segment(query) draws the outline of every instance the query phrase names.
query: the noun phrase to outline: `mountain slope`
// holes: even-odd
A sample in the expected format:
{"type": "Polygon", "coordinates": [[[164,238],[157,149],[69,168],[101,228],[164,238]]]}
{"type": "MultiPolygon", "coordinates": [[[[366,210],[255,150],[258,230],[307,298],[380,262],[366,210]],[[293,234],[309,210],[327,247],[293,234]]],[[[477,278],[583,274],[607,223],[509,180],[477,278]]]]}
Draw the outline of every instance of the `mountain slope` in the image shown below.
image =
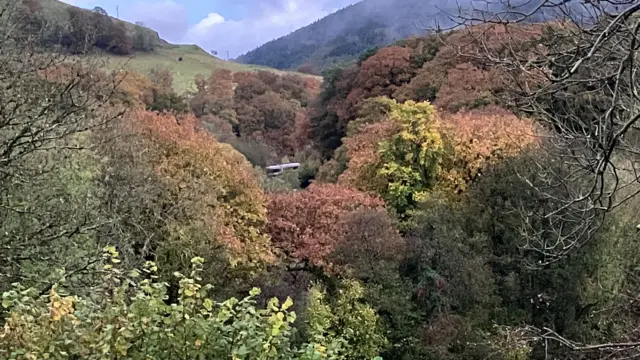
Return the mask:
{"type": "Polygon", "coordinates": [[[317,71],[333,64],[356,59],[360,53],[373,47],[387,45],[396,40],[423,33],[426,26],[433,24],[433,15],[440,11],[436,6],[447,2],[432,0],[366,0],[346,7],[288,35],[269,42],[237,58],[236,61],[249,64],[257,64],[282,69],[293,69],[308,62],[317,71]]]}

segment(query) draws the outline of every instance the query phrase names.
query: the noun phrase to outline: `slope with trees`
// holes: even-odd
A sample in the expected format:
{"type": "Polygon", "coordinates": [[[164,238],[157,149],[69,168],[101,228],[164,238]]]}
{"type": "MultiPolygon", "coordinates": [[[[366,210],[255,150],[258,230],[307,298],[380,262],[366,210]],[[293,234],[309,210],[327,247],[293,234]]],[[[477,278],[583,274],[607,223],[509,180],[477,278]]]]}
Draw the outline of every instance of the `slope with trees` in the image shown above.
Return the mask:
{"type": "Polygon", "coordinates": [[[176,91],[171,69],[156,67],[145,73],[105,72],[95,52],[84,52],[81,58],[50,52],[42,38],[25,36],[11,12],[0,12],[0,24],[8,35],[0,41],[0,267],[1,308],[0,358],[132,358],[165,357],[219,359],[494,359],[505,360],[633,358],[638,352],[637,212],[636,92],[637,5],[621,9],[588,32],[571,23],[476,25],[430,36],[408,38],[386,48],[368,52],[352,65],[329,72],[323,84],[312,78],[266,72],[232,72],[219,69],[193,79],[196,89],[183,95],[176,91]],[[300,161],[300,169],[269,178],[262,167],[272,161],[300,161]]]}
{"type": "Polygon", "coordinates": [[[412,35],[422,34],[424,30],[421,23],[437,14],[437,2],[409,0],[366,0],[346,7],[290,34],[271,41],[239,57],[237,61],[248,64],[257,64],[280,69],[295,69],[306,65],[307,71],[312,71],[318,74],[327,67],[356,60],[360,54],[371,48],[384,46],[412,35]]]}

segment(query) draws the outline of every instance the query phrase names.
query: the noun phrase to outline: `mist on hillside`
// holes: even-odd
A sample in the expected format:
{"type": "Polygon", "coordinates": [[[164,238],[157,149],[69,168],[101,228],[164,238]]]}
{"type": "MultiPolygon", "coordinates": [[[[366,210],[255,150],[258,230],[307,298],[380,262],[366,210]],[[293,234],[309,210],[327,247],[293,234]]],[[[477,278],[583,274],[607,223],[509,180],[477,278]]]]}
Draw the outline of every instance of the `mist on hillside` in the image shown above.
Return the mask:
{"type": "Polygon", "coordinates": [[[303,64],[311,64],[318,72],[328,67],[352,61],[365,51],[372,48],[387,45],[410,36],[421,35],[437,29],[445,31],[457,27],[462,19],[475,19],[477,23],[488,18],[515,21],[523,20],[537,22],[565,16],[575,13],[584,13],[584,6],[575,1],[564,4],[562,8],[549,7],[550,0],[518,0],[514,1],[496,0],[365,0],[346,7],[290,34],[271,41],[237,58],[237,62],[262,65],[283,69],[293,69],[303,64]]]}

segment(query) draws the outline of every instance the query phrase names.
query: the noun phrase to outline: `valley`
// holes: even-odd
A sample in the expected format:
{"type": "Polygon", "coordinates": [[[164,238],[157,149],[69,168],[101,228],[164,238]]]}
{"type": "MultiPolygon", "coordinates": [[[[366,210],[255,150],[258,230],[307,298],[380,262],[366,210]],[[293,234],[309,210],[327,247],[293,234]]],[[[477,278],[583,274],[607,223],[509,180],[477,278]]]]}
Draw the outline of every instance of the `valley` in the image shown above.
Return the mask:
{"type": "MultiPolygon", "coordinates": [[[[114,19],[101,8],[83,9],[52,0],[3,0],[0,7],[0,159],[0,359],[87,359],[460,360],[627,360],[638,355],[638,234],[640,139],[637,61],[640,5],[626,3],[613,9],[600,3],[524,4],[522,8],[496,4],[489,22],[461,16],[459,29],[426,34],[408,25],[433,14],[436,2],[367,0],[353,4],[228,62],[194,45],[169,44],[151,28],[114,19]],[[592,17],[586,25],[569,16],[572,8],[589,5],[592,17]],[[545,18],[554,8],[565,17],[545,18]]],[[[253,8],[269,17],[277,7],[253,8]]],[[[290,12],[303,3],[286,3],[290,12]]]]}

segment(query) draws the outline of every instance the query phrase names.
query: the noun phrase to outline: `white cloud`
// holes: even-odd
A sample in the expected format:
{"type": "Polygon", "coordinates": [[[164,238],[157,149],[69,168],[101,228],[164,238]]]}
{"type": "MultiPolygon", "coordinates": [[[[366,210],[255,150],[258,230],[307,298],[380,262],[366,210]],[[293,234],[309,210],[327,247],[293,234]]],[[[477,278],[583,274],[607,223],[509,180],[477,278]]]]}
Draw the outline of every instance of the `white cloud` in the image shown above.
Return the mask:
{"type": "Polygon", "coordinates": [[[207,34],[205,33],[211,29],[214,25],[224,23],[225,21],[224,17],[217,13],[209,13],[207,17],[201,20],[201,21],[191,28],[192,33],[207,34]]]}

